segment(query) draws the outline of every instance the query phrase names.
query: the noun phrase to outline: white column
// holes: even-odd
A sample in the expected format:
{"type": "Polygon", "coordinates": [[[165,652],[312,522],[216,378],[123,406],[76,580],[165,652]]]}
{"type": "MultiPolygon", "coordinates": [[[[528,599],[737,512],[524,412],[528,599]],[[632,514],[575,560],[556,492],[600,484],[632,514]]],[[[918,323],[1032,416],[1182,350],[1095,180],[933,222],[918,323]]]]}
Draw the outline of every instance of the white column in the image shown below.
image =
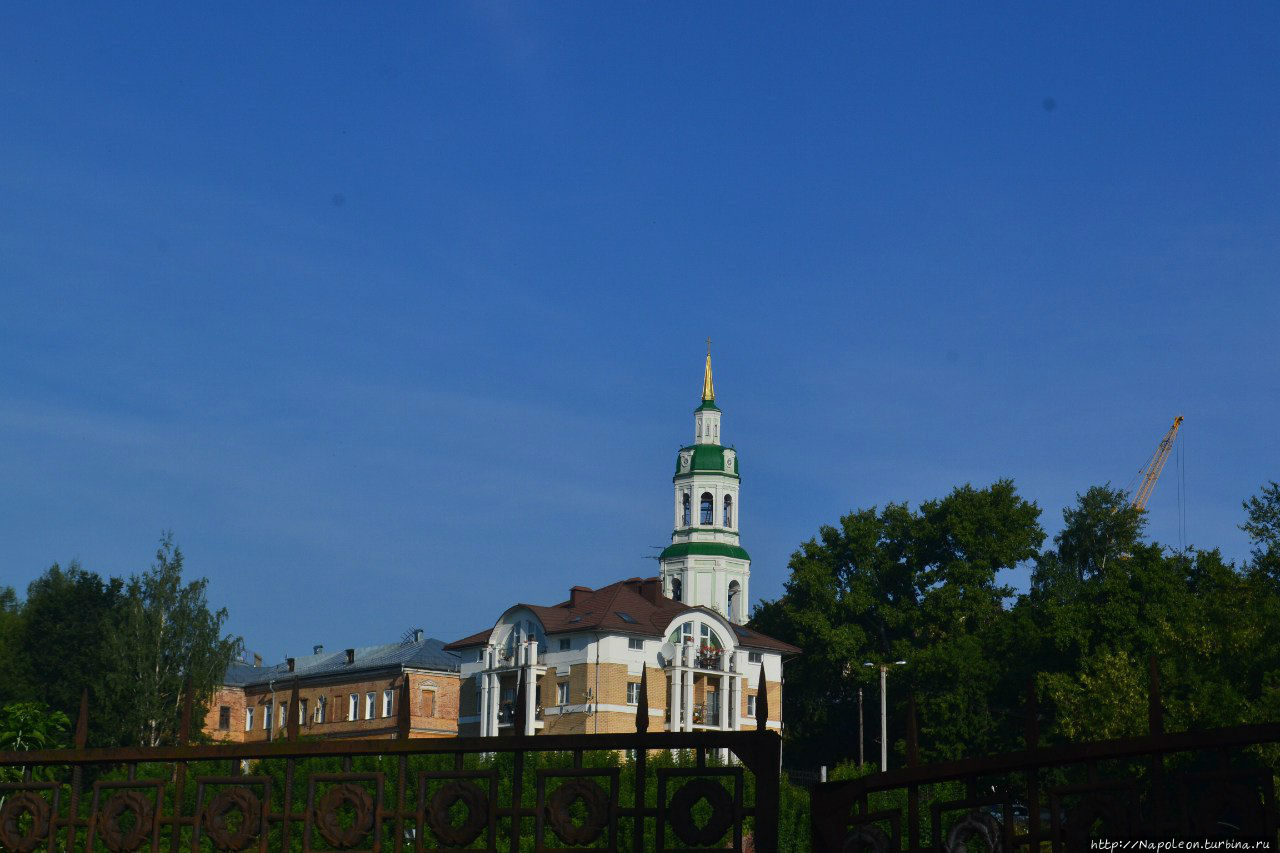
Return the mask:
{"type": "Polygon", "coordinates": [[[490,700],[489,681],[487,672],[482,670],[477,676],[476,679],[479,691],[479,697],[480,737],[486,737],[489,735],[488,728],[488,709],[490,700]]]}
{"type": "Polygon", "coordinates": [[[669,731],[679,731],[683,729],[681,712],[682,706],[681,683],[682,678],[680,665],[671,665],[670,672],[670,711],[668,727],[669,731]]]}
{"type": "Polygon", "coordinates": [[[488,736],[493,737],[497,736],[499,731],[498,724],[498,717],[501,700],[501,693],[499,676],[497,672],[491,672],[486,674],[490,681],[490,692],[491,700],[489,704],[489,732],[488,736]]]}
{"type": "Polygon", "coordinates": [[[683,644],[685,668],[683,672],[684,686],[683,691],[686,698],[687,711],[684,721],[684,731],[693,732],[694,706],[694,674],[692,668],[694,664],[694,644],[683,644]]]}
{"type": "Polygon", "coordinates": [[[527,644],[526,655],[526,665],[524,671],[524,677],[526,686],[525,703],[525,725],[523,735],[533,735],[535,731],[537,697],[538,691],[536,671],[537,659],[537,639],[530,639],[527,644]]]}
{"type": "Polygon", "coordinates": [[[734,651],[733,656],[733,673],[729,678],[730,689],[731,693],[730,700],[730,729],[734,731],[739,730],[741,723],[742,679],[743,659],[740,652],[734,651]]]}

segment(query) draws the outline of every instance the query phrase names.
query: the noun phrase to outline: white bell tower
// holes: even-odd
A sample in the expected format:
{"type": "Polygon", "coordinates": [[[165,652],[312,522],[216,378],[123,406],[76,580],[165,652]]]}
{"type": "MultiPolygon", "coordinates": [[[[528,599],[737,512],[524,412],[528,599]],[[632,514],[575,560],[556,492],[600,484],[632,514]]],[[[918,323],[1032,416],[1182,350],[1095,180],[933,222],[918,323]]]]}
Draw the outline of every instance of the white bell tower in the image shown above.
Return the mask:
{"type": "Polygon", "coordinates": [[[671,544],[660,554],[660,573],[664,594],[690,605],[704,606],[722,614],[736,624],[744,623],[750,615],[747,609],[750,557],[740,544],[739,528],[740,504],[740,477],[736,450],[721,443],[721,412],[715,403],[710,348],[708,340],[701,405],[695,411],[695,442],[679,450],[674,478],[674,526],[671,544]]]}

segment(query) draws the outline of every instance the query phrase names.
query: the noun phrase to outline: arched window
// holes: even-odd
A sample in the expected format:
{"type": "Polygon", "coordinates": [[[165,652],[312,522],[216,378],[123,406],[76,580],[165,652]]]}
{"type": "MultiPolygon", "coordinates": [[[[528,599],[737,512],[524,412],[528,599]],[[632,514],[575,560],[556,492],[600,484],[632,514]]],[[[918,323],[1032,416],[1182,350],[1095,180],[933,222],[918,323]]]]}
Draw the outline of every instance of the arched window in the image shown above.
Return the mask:
{"type": "Polygon", "coordinates": [[[700,524],[705,525],[709,525],[713,524],[713,498],[710,492],[704,492],[701,497],[700,506],[700,524]]]}
{"type": "Polygon", "coordinates": [[[682,601],[682,582],[680,578],[673,578],[671,586],[673,600],[678,601],[682,601]]]}
{"type": "Polygon", "coordinates": [[[691,525],[691,500],[690,495],[687,491],[683,496],[683,511],[682,520],[683,526],[687,527],[691,525]]]}
{"type": "Polygon", "coordinates": [[[728,589],[727,609],[726,611],[730,620],[734,622],[741,622],[741,617],[738,611],[740,604],[740,583],[735,580],[730,582],[728,589]]]}
{"type": "Polygon", "coordinates": [[[733,516],[732,497],[729,495],[725,495],[723,505],[723,526],[730,529],[733,525],[732,516],[733,516]]]}

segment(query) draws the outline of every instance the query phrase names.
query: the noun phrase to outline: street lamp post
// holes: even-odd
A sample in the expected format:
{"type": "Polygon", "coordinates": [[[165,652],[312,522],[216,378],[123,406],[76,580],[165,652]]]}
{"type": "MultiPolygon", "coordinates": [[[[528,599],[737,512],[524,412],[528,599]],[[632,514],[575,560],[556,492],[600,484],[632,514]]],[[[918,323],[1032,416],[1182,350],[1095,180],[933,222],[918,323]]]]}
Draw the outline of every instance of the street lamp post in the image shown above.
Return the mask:
{"type": "Polygon", "coordinates": [[[889,667],[893,665],[906,665],[906,660],[899,660],[892,663],[876,664],[869,662],[864,662],[864,666],[869,667],[878,666],[880,674],[881,731],[881,772],[887,772],[887,672],[889,667]]]}

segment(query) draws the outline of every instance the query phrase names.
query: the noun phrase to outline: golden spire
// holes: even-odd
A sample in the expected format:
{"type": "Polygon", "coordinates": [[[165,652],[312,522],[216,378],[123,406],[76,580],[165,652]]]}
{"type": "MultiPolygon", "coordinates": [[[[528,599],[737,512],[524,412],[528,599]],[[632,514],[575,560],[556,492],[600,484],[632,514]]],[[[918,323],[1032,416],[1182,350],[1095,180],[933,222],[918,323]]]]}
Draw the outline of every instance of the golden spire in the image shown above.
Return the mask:
{"type": "Polygon", "coordinates": [[[707,350],[702,397],[704,402],[713,401],[715,396],[713,382],[710,347],[711,341],[709,337],[707,340],[707,350]]]}

